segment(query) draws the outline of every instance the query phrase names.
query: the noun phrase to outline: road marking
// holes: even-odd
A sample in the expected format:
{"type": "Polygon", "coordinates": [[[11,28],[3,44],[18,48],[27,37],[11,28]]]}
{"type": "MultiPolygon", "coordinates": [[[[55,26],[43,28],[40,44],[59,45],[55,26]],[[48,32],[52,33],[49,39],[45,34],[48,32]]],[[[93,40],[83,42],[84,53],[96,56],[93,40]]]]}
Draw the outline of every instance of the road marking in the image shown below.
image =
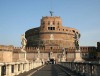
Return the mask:
{"type": "Polygon", "coordinates": [[[27,75],[28,76],[30,76],[41,69],[46,65],[43,66],[38,69],[27,75]]]}

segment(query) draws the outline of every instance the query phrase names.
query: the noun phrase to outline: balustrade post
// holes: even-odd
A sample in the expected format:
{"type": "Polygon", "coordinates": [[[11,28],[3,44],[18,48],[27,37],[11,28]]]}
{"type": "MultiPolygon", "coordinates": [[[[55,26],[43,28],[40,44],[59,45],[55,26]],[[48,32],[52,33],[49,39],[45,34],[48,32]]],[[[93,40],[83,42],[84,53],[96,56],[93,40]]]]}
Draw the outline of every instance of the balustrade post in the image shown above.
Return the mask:
{"type": "Polygon", "coordinates": [[[74,61],[74,70],[76,73],[76,63],[74,61]]]}
{"type": "Polygon", "coordinates": [[[66,61],[65,65],[66,63],[66,68],[68,64],[66,61]]]}
{"type": "Polygon", "coordinates": [[[68,62],[68,67],[70,70],[70,62],[68,62]]]}
{"type": "Polygon", "coordinates": [[[32,62],[32,70],[34,67],[34,62],[32,62]]]}
{"type": "Polygon", "coordinates": [[[71,70],[72,66],[71,62],[68,63],[70,63],[70,67],[69,67],[71,70]]]}
{"type": "Polygon", "coordinates": [[[100,76],[100,64],[96,64],[95,69],[95,76],[100,76]]]}
{"type": "Polygon", "coordinates": [[[86,76],[92,76],[92,67],[90,63],[86,63],[86,74],[85,72],[86,76]]]}
{"type": "Polygon", "coordinates": [[[31,64],[31,69],[33,69],[32,66],[32,61],[31,64]]]}
{"type": "Polygon", "coordinates": [[[75,62],[76,70],[77,73],[78,71],[78,64],[79,63],[75,62]]]}
{"type": "Polygon", "coordinates": [[[11,64],[7,64],[6,67],[6,76],[11,76],[11,64]]]}
{"type": "Polygon", "coordinates": [[[86,74],[85,73],[85,65],[86,64],[82,63],[82,75],[86,74]]]}
{"type": "Polygon", "coordinates": [[[72,63],[71,66],[72,64],[71,70],[74,71],[74,62],[72,62],[72,63]]]}
{"type": "Polygon", "coordinates": [[[27,71],[29,71],[29,63],[27,63],[26,68],[27,66],[27,71]]]}
{"type": "Polygon", "coordinates": [[[83,66],[82,68],[82,63],[80,61],[79,66],[79,71],[80,75],[82,72],[83,66]]]}
{"type": "Polygon", "coordinates": [[[18,64],[15,64],[14,67],[14,71],[15,75],[18,75],[18,64]]]}
{"type": "Polygon", "coordinates": [[[31,63],[29,63],[29,70],[31,70],[31,63]]]}
{"type": "Polygon", "coordinates": [[[32,68],[32,61],[30,64],[30,71],[32,68]]]}
{"type": "Polygon", "coordinates": [[[74,62],[74,71],[76,71],[76,62],[74,62]]]}
{"type": "Polygon", "coordinates": [[[25,62],[23,65],[23,72],[25,72],[25,62]]]}
{"type": "Polygon", "coordinates": [[[67,61],[66,64],[67,69],[69,65],[67,61]]]}
{"type": "Polygon", "coordinates": [[[38,67],[37,66],[37,63],[35,61],[34,63],[34,68],[38,67]]]}
{"type": "Polygon", "coordinates": [[[29,63],[26,63],[25,66],[25,71],[29,71],[29,65],[28,67],[29,63]]]}
{"type": "Polygon", "coordinates": [[[2,72],[1,74],[2,70],[1,72],[2,68],[2,65],[4,64],[0,63],[0,76],[2,76],[2,72]]]}
{"type": "Polygon", "coordinates": [[[66,62],[64,62],[64,67],[66,67],[66,62]]]}
{"type": "Polygon", "coordinates": [[[79,63],[77,63],[77,71],[79,74],[79,63]]]}
{"type": "Polygon", "coordinates": [[[20,67],[20,72],[23,73],[23,66],[21,62],[20,67]]]}

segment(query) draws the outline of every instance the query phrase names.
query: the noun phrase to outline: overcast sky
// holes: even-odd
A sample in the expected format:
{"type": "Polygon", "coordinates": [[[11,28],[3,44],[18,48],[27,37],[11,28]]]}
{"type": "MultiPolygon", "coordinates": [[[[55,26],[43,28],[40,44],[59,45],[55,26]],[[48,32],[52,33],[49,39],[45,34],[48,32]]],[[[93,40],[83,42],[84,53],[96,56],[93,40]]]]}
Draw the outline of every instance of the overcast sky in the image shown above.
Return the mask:
{"type": "Polygon", "coordinates": [[[72,27],[77,29],[79,30],[81,34],[80,45],[83,46],[96,46],[97,42],[100,42],[100,0],[51,0],[53,1],[49,0],[0,0],[0,45],[8,45],[21,46],[21,34],[25,33],[25,31],[31,28],[37,27],[40,26],[40,20],[42,17],[43,16],[50,16],[49,10],[50,11],[52,7],[52,9],[54,12],[54,16],[60,16],[62,20],[64,26],[72,27]]]}

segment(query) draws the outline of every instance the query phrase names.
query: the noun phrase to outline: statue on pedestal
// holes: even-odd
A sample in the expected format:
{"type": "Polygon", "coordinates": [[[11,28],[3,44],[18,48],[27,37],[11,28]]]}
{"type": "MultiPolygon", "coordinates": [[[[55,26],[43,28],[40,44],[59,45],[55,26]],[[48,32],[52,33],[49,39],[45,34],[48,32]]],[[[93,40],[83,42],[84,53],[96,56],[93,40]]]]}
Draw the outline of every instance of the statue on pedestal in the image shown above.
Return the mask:
{"type": "Polygon", "coordinates": [[[81,57],[81,52],[79,46],[79,42],[80,34],[76,33],[75,34],[75,45],[76,49],[75,54],[75,58],[74,62],[80,62],[84,61],[81,57]]]}
{"type": "Polygon", "coordinates": [[[75,44],[76,50],[79,50],[79,42],[80,34],[75,33],[75,44]]]}
{"type": "Polygon", "coordinates": [[[40,57],[40,52],[39,48],[37,48],[38,56],[39,59],[40,57]]]}
{"type": "Polygon", "coordinates": [[[26,37],[25,39],[25,35],[24,33],[21,37],[22,42],[21,40],[22,48],[24,51],[27,43],[26,37]]]}
{"type": "Polygon", "coordinates": [[[19,60],[17,61],[27,61],[26,58],[26,53],[25,49],[27,42],[27,41],[24,34],[20,36],[22,37],[21,38],[22,42],[21,40],[22,47],[20,52],[19,53],[19,60]]]}
{"type": "Polygon", "coordinates": [[[37,48],[37,57],[35,61],[37,63],[41,63],[42,65],[42,60],[40,58],[40,50],[41,49],[37,48]]]}
{"type": "Polygon", "coordinates": [[[64,62],[66,62],[66,53],[64,47],[62,50],[62,57],[61,61],[64,62]]]}

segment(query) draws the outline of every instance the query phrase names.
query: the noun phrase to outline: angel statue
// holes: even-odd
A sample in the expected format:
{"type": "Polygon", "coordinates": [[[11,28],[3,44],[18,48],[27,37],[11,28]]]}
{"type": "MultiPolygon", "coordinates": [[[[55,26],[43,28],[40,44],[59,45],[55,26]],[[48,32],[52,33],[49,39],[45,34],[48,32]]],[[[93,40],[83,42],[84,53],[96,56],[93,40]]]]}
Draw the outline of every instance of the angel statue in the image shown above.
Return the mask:
{"type": "Polygon", "coordinates": [[[40,50],[41,49],[37,48],[38,55],[38,59],[40,56],[40,50]]]}
{"type": "Polygon", "coordinates": [[[22,37],[21,38],[22,42],[21,40],[22,48],[24,50],[27,43],[27,41],[25,37],[25,34],[24,34],[20,36],[22,37]]]}
{"type": "Polygon", "coordinates": [[[80,34],[75,33],[75,45],[77,50],[79,50],[79,42],[80,34]]]}

